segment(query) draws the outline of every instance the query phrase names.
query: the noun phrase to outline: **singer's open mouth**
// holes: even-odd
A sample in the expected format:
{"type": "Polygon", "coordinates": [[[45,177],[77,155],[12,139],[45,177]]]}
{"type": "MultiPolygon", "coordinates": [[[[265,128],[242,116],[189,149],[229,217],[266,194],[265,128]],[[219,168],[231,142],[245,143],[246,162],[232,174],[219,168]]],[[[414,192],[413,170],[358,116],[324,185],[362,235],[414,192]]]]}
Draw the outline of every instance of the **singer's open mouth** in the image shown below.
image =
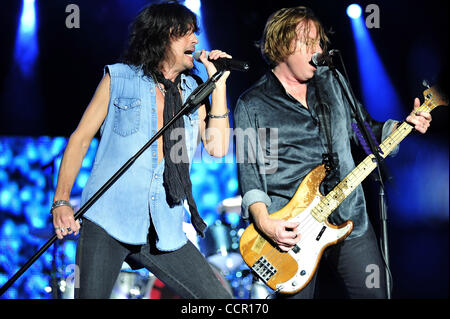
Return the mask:
{"type": "Polygon", "coordinates": [[[187,50],[183,53],[186,55],[192,56],[193,52],[195,51],[193,50],[187,50]]]}

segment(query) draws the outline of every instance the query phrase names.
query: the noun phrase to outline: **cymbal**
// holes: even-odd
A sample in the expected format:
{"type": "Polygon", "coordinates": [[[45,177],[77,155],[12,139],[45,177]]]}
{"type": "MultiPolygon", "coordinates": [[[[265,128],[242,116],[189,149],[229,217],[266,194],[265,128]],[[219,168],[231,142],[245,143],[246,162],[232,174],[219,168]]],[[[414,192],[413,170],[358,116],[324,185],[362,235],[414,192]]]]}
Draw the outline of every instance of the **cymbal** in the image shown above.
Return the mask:
{"type": "Polygon", "coordinates": [[[235,212],[240,214],[241,210],[242,198],[240,195],[237,196],[225,199],[218,205],[218,210],[220,213],[229,212],[235,212]]]}

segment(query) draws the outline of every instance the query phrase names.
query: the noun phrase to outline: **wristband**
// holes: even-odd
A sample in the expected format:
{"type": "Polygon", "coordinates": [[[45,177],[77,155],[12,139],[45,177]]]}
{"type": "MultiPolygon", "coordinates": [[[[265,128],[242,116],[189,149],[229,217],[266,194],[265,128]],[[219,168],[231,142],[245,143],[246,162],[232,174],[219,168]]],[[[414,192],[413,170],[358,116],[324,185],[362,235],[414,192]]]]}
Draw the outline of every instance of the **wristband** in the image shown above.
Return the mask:
{"type": "Polygon", "coordinates": [[[63,200],[58,200],[54,202],[53,202],[50,212],[52,215],[53,210],[58,207],[63,206],[67,206],[71,208],[73,211],[73,206],[71,205],[69,201],[63,200]]]}
{"type": "Polygon", "coordinates": [[[209,112],[207,115],[209,118],[224,118],[228,117],[228,115],[230,111],[228,110],[225,114],[221,115],[214,115],[209,112]]]}

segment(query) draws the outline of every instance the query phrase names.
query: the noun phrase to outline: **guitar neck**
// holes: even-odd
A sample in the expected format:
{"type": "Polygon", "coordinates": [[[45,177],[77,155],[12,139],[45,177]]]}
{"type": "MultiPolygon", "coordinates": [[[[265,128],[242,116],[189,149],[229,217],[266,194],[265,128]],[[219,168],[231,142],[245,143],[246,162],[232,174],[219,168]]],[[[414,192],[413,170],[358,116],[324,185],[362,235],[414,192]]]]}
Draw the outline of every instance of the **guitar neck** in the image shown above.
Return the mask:
{"type": "MultiPolygon", "coordinates": [[[[337,185],[329,192],[311,212],[315,219],[321,222],[325,221],[328,217],[342,202],[346,198],[359,186],[362,182],[377,166],[376,160],[374,155],[370,154],[337,185]]],[[[408,135],[412,132],[413,128],[410,124],[404,122],[386,138],[380,146],[382,153],[380,156],[384,158],[391,153],[398,144],[408,135]]],[[[421,111],[430,112],[433,107],[424,102],[417,111],[421,111]]]]}

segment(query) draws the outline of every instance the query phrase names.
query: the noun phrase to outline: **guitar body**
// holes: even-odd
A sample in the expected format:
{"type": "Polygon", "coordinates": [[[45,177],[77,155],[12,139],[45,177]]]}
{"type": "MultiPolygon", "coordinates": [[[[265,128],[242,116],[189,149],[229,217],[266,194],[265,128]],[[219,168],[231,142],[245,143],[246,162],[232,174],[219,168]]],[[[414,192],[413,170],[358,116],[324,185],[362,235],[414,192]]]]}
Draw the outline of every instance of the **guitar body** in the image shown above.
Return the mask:
{"type": "Polygon", "coordinates": [[[339,226],[332,225],[326,219],[322,222],[315,219],[311,212],[323,197],[320,193],[319,188],[326,174],[324,165],[320,165],[310,172],[304,179],[293,197],[287,205],[269,216],[274,219],[281,219],[300,222],[299,228],[301,238],[295,247],[288,252],[283,252],[256,230],[253,224],[246,228],[240,239],[240,252],[247,265],[272,289],[285,293],[296,293],[305,287],[312,278],[325,248],[346,238],[351,232],[353,228],[353,221],[348,221],[339,226]]]}

